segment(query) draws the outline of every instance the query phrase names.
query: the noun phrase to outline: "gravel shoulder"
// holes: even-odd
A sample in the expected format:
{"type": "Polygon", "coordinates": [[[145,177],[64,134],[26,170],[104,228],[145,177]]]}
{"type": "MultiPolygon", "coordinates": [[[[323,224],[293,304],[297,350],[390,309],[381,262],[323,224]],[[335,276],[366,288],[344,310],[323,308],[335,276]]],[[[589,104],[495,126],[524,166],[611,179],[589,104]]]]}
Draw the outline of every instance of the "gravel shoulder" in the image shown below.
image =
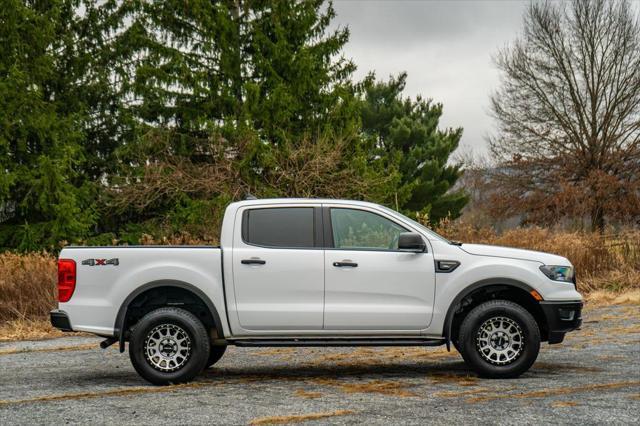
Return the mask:
{"type": "Polygon", "coordinates": [[[86,423],[111,424],[124,422],[137,424],[160,423],[199,424],[263,424],[289,422],[348,424],[416,424],[433,423],[516,424],[540,422],[559,424],[640,423],[640,306],[610,306],[587,309],[582,330],[569,334],[562,345],[544,345],[537,362],[528,373],[514,380],[482,380],[467,369],[457,351],[447,353],[444,348],[273,348],[255,349],[230,347],[221,361],[190,384],[166,387],[151,387],[135,373],[126,354],[121,354],[113,347],[103,351],[98,348],[99,339],[84,337],[67,337],[43,341],[0,343],[0,424],[86,423]]]}

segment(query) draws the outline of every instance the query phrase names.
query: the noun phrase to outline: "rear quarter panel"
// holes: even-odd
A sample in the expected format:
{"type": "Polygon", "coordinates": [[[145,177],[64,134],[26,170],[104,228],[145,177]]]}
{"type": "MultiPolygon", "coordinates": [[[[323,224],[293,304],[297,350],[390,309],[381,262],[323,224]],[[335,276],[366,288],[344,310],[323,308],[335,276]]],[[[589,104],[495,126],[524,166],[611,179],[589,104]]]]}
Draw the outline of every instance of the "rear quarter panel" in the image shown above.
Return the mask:
{"type": "Polygon", "coordinates": [[[76,263],[77,271],[76,289],[68,303],[59,303],[59,308],[69,315],[72,328],[76,331],[84,331],[113,337],[117,313],[127,297],[143,285],[156,282],[179,282],[191,285],[201,290],[215,306],[222,321],[224,334],[228,334],[222,277],[221,249],[210,247],[147,247],[76,247],[63,249],[59,258],[73,259],[76,263]],[[88,259],[113,259],[118,258],[118,265],[83,265],[82,261],[88,259]]]}

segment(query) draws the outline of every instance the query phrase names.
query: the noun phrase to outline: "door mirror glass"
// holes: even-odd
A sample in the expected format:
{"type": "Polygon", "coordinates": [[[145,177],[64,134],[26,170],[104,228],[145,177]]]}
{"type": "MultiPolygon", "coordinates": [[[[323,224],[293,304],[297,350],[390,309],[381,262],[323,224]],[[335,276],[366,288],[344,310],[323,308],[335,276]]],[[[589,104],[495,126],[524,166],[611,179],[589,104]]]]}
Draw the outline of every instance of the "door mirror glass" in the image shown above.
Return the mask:
{"type": "Polygon", "coordinates": [[[400,251],[413,252],[417,253],[421,253],[426,251],[426,244],[420,234],[413,232],[405,232],[400,234],[398,242],[398,247],[400,251]]]}

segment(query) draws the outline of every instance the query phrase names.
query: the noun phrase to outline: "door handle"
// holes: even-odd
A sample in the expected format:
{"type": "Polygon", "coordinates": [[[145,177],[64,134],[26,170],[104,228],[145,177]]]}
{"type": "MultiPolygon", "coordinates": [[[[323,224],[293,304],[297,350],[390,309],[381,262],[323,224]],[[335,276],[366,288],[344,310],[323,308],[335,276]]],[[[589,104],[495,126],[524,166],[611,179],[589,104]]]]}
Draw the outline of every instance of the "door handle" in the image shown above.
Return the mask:
{"type": "Polygon", "coordinates": [[[358,265],[357,263],[348,261],[344,261],[340,262],[333,262],[333,266],[336,267],[357,267],[358,265]]]}
{"type": "Polygon", "coordinates": [[[242,259],[241,262],[242,264],[249,265],[253,264],[262,265],[266,264],[266,262],[265,260],[250,258],[252,259],[242,259]]]}

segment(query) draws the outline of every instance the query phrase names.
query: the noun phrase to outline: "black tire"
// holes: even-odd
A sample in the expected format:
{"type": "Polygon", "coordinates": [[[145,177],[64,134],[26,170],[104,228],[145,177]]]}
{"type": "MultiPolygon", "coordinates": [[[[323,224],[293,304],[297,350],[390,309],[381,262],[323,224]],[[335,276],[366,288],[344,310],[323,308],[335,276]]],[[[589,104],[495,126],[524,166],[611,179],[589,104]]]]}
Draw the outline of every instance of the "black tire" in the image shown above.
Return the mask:
{"type": "Polygon", "coordinates": [[[227,347],[226,345],[222,346],[210,346],[210,351],[208,360],[206,365],[206,369],[212,366],[220,360],[226,351],[227,347]]]}
{"type": "Polygon", "coordinates": [[[210,348],[208,335],[204,326],[196,316],[183,309],[171,307],[165,307],[154,310],[143,317],[134,327],[131,334],[129,349],[130,359],[136,371],[146,380],[155,385],[164,385],[188,382],[204,369],[209,358],[210,348]],[[175,356],[177,361],[172,360],[173,366],[158,354],[163,351],[157,351],[158,355],[149,357],[146,352],[155,348],[178,348],[177,343],[187,346],[187,349],[175,350],[167,349],[167,353],[175,356]],[[170,336],[175,340],[166,340],[163,331],[169,334],[175,332],[177,336],[170,336]],[[169,342],[165,345],[152,343],[154,338],[169,342]],[[144,348],[148,341],[148,347],[144,348]]]}
{"type": "Polygon", "coordinates": [[[538,355],[540,346],[540,333],[538,325],[532,315],[521,306],[516,303],[505,300],[492,300],[483,303],[476,307],[466,316],[461,325],[458,339],[459,349],[466,363],[482,377],[491,378],[511,378],[518,377],[529,369],[535,361],[538,355]],[[510,328],[513,334],[498,334],[502,327],[510,328]],[[509,355],[505,355],[504,347],[508,350],[509,355]],[[500,325],[495,328],[495,324],[500,325]]]}
{"type": "Polygon", "coordinates": [[[452,340],[452,343],[455,349],[460,353],[461,353],[460,343],[458,339],[454,339],[456,340],[452,340]]]}

